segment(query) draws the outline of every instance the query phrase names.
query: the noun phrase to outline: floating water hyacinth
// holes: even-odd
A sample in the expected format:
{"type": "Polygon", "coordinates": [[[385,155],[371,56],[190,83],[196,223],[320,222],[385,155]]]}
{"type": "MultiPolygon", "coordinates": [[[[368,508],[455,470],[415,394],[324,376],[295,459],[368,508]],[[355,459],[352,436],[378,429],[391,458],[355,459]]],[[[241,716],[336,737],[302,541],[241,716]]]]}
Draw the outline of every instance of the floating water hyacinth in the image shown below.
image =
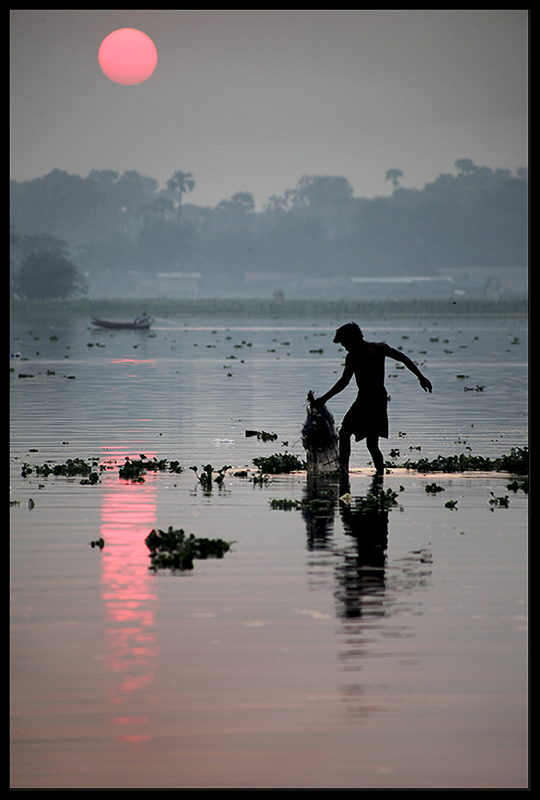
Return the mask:
{"type": "Polygon", "coordinates": [[[143,474],[149,472],[167,471],[179,474],[184,470],[177,460],[169,461],[166,459],[146,459],[145,455],[141,454],[140,459],[134,459],[126,458],[125,462],[119,469],[119,477],[131,480],[135,482],[144,482],[143,474]]]}
{"type": "Polygon", "coordinates": [[[507,495],[503,496],[497,496],[496,497],[492,490],[490,493],[491,497],[488,501],[493,511],[493,507],[505,508],[509,508],[509,498],[507,495]]]}
{"type": "Polygon", "coordinates": [[[261,470],[261,473],[272,474],[278,474],[287,473],[304,470],[306,469],[306,463],[293,454],[287,453],[282,454],[276,454],[266,457],[257,457],[253,459],[253,463],[261,470]]]}
{"type": "Polygon", "coordinates": [[[493,458],[461,453],[457,455],[447,456],[438,455],[434,460],[423,458],[415,462],[407,460],[402,466],[408,469],[424,472],[450,472],[454,473],[470,471],[485,471],[506,472],[523,475],[528,475],[529,469],[529,453],[527,447],[521,448],[511,448],[511,453],[493,458]]]}
{"type": "MultiPolygon", "coordinates": [[[[93,460],[90,463],[80,458],[68,459],[65,463],[52,465],[47,462],[42,465],[35,465],[23,464],[21,471],[21,476],[26,477],[34,472],[38,477],[47,477],[50,475],[71,477],[82,476],[85,480],[80,483],[97,483],[99,480],[99,473],[94,471],[98,466],[97,461],[93,460]]],[[[102,471],[104,469],[101,465],[98,470],[102,471]]]]}
{"type": "Polygon", "coordinates": [[[154,571],[161,569],[170,569],[174,571],[192,570],[194,559],[220,558],[231,549],[231,543],[220,539],[197,538],[193,533],[187,535],[183,529],[174,530],[170,525],[167,531],[153,529],[145,539],[145,543],[150,551],[151,565],[150,569],[154,571]]]}
{"type": "Polygon", "coordinates": [[[245,437],[252,437],[256,436],[259,441],[267,442],[271,441],[275,441],[278,437],[277,433],[263,431],[253,430],[245,430],[245,437]]]}
{"type": "Polygon", "coordinates": [[[441,486],[435,483],[432,483],[427,485],[426,484],[425,489],[426,493],[436,493],[445,491],[444,487],[441,486]]]}
{"type": "Polygon", "coordinates": [[[189,468],[194,472],[202,486],[206,491],[211,492],[214,481],[220,488],[223,486],[226,472],[232,467],[229,465],[224,465],[220,470],[215,470],[211,464],[207,464],[201,468],[202,472],[199,474],[198,469],[195,465],[189,468]]]}

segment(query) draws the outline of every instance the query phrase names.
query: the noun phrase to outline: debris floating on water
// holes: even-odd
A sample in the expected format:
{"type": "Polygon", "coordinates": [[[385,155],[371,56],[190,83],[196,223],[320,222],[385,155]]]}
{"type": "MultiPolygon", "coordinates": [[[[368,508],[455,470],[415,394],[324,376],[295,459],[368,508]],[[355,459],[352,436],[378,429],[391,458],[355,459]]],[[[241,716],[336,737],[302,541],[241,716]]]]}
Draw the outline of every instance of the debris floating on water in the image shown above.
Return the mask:
{"type": "Polygon", "coordinates": [[[92,548],[97,548],[101,550],[104,548],[105,544],[103,537],[100,537],[99,539],[91,541],[89,544],[92,548]]]}

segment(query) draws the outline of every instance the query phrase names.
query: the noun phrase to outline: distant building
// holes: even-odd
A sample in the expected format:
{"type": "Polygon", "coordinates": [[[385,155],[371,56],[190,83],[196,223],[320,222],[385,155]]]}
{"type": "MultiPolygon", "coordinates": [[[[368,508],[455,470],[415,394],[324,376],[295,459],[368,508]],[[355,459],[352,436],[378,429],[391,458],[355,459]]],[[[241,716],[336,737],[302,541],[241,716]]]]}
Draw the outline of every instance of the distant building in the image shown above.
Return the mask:
{"type": "Polygon", "coordinates": [[[471,266],[469,267],[449,268],[444,271],[452,278],[455,291],[466,297],[493,300],[507,298],[524,298],[528,296],[528,285],[529,275],[527,266],[511,267],[483,267],[471,266]]]}
{"type": "Polygon", "coordinates": [[[197,272],[188,273],[178,272],[158,272],[156,275],[157,291],[157,296],[171,298],[195,298],[200,295],[200,291],[202,278],[202,274],[197,272]]]}
{"type": "Polygon", "coordinates": [[[367,300],[392,300],[420,298],[444,298],[452,296],[454,289],[454,281],[450,275],[438,276],[363,276],[353,277],[349,279],[355,288],[354,297],[367,300]]]}

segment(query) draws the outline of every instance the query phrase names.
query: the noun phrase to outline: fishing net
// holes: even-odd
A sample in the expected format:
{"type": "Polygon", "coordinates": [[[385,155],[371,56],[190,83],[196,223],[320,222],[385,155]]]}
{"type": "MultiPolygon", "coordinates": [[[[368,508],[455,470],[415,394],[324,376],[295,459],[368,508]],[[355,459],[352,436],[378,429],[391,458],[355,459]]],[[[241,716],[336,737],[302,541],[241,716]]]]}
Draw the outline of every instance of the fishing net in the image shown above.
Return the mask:
{"type": "Polygon", "coordinates": [[[324,473],[333,472],[339,469],[339,449],[338,438],[335,428],[334,417],[324,404],[316,404],[313,392],[311,391],[307,395],[308,403],[306,417],[302,430],[302,440],[306,455],[307,466],[308,472],[317,473],[324,473]]]}

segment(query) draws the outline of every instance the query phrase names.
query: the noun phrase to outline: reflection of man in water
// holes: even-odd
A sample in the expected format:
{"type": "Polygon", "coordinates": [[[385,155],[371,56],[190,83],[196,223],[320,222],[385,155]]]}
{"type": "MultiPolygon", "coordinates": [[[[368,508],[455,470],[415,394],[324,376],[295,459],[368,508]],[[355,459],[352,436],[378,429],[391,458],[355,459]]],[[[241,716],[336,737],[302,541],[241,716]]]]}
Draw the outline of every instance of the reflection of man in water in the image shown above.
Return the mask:
{"type": "Polygon", "coordinates": [[[421,372],[411,359],[401,352],[384,343],[365,342],[361,329],[356,323],[352,322],[339,328],[333,341],[342,345],[347,351],[343,374],[334,386],[325,394],[314,402],[324,404],[347,386],[354,374],[358,388],[358,397],[344,417],[339,433],[340,467],[344,474],[348,475],[350,452],[350,439],[353,434],[357,442],[365,438],[367,447],[372,457],[377,476],[383,474],[383,456],[379,448],[379,437],[388,438],[387,394],[384,383],[385,377],[385,357],[390,357],[402,363],[414,374],[418,377],[420,384],[425,391],[432,392],[432,384],[421,372]]]}

